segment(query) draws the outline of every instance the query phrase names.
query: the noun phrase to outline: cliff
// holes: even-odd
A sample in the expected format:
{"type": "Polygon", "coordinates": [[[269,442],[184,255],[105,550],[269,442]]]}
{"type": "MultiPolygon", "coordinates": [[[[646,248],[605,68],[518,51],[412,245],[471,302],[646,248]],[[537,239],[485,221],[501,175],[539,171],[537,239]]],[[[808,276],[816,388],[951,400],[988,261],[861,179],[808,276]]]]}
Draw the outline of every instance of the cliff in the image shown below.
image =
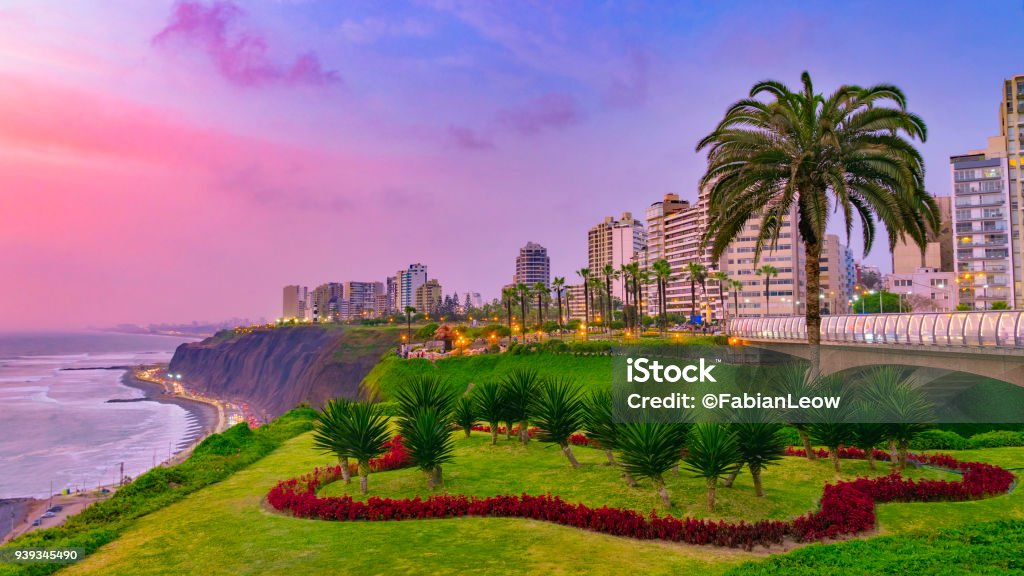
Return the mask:
{"type": "Polygon", "coordinates": [[[307,403],[318,408],[325,400],[339,396],[357,398],[360,383],[386,351],[394,347],[399,339],[399,331],[384,328],[296,326],[236,335],[228,333],[218,335],[199,342],[183,344],[177,348],[169,366],[169,371],[182,374],[184,383],[190,388],[233,401],[246,401],[262,413],[275,417],[300,403],[307,403]]]}

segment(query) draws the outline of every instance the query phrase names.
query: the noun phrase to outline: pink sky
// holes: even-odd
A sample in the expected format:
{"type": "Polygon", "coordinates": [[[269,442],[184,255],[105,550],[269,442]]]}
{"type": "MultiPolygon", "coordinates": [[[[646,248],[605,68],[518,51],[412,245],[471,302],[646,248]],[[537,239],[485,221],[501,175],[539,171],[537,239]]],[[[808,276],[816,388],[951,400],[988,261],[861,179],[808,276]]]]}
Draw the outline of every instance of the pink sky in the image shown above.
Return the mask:
{"type": "MultiPolygon", "coordinates": [[[[664,14],[575,3],[530,6],[444,1],[385,7],[366,1],[340,7],[330,2],[137,2],[121,0],[96,4],[19,1],[0,7],[0,267],[0,330],[277,316],[283,284],[381,279],[412,262],[424,262],[448,292],[474,290],[491,299],[510,278],[517,248],[531,240],[549,247],[555,274],[569,276],[585,263],[585,230],[605,216],[643,209],[669,191],[692,199],[703,161],[692,149],[729,103],[766,75],[795,83],[800,69],[811,68],[821,83],[895,81],[908,89],[912,107],[930,119],[945,106],[932,100],[939,64],[926,64],[904,79],[898,61],[876,75],[861,63],[807,49],[829,42],[846,17],[790,13],[777,27],[761,29],[765,14],[704,8],[659,8],[664,14]],[[738,48],[737,40],[759,47],[754,55],[738,48]]],[[[995,104],[949,127],[932,125],[933,134],[955,134],[964,143],[928,145],[932,187],[947,194],[943,157],[984,144],[983,135],[994,131],[995,104]]],[[[972,71],[976,91],[965,95],[989,104],[1004,71],[972,71]]],[[[907,59],[928,50],[907,42],[907,59]]],[[[888,258],[877,249],[871,259],[882,265],[888,258]]]]}

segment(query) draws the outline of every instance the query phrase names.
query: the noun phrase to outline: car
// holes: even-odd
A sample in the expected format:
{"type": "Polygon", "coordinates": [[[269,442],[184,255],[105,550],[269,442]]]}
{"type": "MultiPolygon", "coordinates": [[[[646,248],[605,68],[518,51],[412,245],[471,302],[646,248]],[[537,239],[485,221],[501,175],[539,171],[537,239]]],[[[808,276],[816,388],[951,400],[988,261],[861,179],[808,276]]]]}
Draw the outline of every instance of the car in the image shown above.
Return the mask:
{"type": "Polygon", "coordinates": [[[41,525],[42,521],[41,519],[37,519],[33,521],[32,524],[33,527],[37,527],[41,525]]]}
{"type": "Polygon", "coordinates": [[[47,511],[40,517],[43,518],[51,518],[55,516],[56,515],[55,513],[51,511],[47,511]]]}
{"type": "Polygon", "coordinates": [[[47,512],[52,512],[56,513],[62,511],[64,506],[60,505],[55,505],[47,510],[47,512]]]}

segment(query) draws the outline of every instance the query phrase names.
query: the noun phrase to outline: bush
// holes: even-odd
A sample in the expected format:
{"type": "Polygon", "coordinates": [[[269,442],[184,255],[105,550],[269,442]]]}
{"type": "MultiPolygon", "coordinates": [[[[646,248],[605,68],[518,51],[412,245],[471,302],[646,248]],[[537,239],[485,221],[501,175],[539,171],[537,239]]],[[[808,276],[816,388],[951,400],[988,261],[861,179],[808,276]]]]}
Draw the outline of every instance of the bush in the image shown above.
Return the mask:
{"type": "Polygon", "coordinates": [[[796,446],[797,445],[802,445],[802,441],[796,428],[789,426],[785,426],[778,432],[786,445],[796,446]]]}
{"type": "Polygon", "coordinates": [[[921,432],[910,444],[910,448],[916,450],[964,450],[967,446],[967,440],[958,434],[954,432],[937,429],[931,429],[921,432]]]}
{"type": "Polygon", "coordinates": [[[1024,433],[1012,431],[1003,430],[1001,431],[993,431],[971,436],[967,441],[967,447],[971,449],[986,448],[1024,446],[1024,433]]]}
{"type": "Polygon", "coordinates": [[[416,330],[414,334],[415,338],[422,340],[433,340],[434,335],[440,326],[436,323],[431,322],[425,325],[416,330]]]}

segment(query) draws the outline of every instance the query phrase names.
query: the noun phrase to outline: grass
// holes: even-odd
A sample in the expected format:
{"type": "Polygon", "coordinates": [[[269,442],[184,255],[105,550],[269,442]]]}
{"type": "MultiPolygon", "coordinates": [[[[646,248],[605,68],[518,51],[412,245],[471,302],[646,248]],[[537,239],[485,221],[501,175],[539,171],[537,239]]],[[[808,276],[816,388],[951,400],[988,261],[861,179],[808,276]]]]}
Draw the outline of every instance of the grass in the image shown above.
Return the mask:
{"type": "MultiPolygon", "coordinates": [[[[825,483],[836,479],[828,460],[812,462],[804,458],[784,458],[779,465],[769,467],[763,475],[766,498],[756,498],[749,474],[739,476],[733,488],[723,488],[718,491],[718,504],[714,513],[709,513],[704,506],[706,490],[704,481],[681,469],[679,475],[668,474],[665,481],[674,501],[671,509],[664,509],[650,483],[641,480],[636,488],[630,488],[622,481],[620,470],[609,466],[603,451],[582,447],[573,449],[582,467],[573,471],[557,446],[532,441],[525,447],[501,436],[497,446],[490,446],[489,434],[475,433],[468,439],[457,433],[455,461],[445,468],[445,490],[450,493],[480,496],[527,493],[534,494],[553,493],[570,502],[582,502],[592,507],[609,506],[631,508],[645,513],[653,509],[678,516],[723,518],[729,520],[788,519],[814,509],[825,483]]],[[[427,496],[423,473],[413,468],[371,475],[371,496],[408,497],[427,496]]],[[[845,460],[843,477],[884,475],[891,469],[881,464],[873,473],[865,461],[845,460]]],[[[350,494],[359,499],[357,483],[346,485],[338,481],[322,488],[322,495],[350,494]]],[[[908,476],[950,479],[956,477],[942,471],[908,471],[908,476]]]]}

